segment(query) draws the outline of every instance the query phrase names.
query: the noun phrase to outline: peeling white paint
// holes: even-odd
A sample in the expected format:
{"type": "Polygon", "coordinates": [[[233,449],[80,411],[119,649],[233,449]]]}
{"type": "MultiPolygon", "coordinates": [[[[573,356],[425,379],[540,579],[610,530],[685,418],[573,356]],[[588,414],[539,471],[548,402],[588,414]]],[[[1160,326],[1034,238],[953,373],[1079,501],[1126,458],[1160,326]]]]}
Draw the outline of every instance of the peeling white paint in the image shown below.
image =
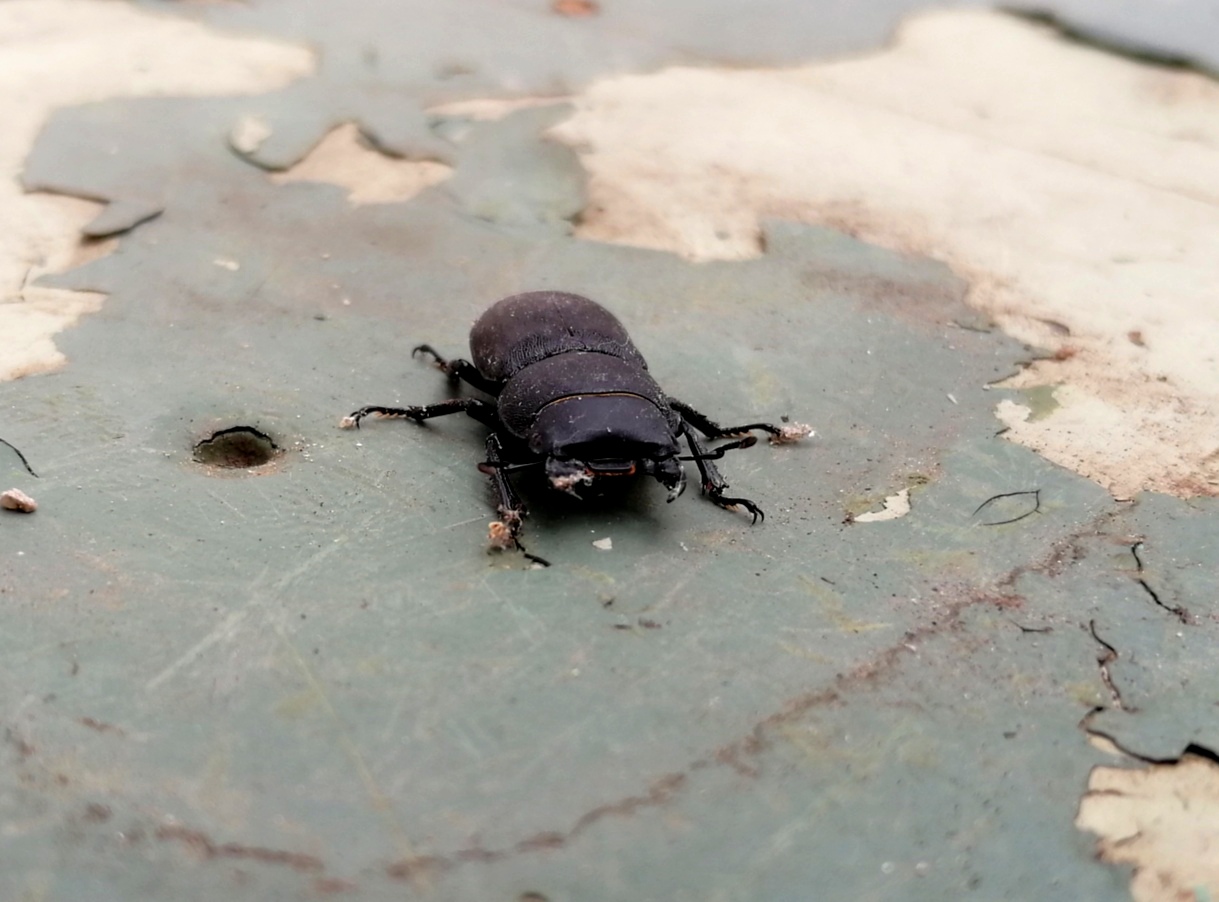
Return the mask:
{"type": "Polygon", "coordinates": [[[366,145],[356,124],[347,123],[332,130],[297,164],[285,172],[271,175],[271,181],[278,185],[299,181],[330,183],[346,188],[351,204],[395,203],[408,200],[430,186],[446,180],[452,173],[452,167],[435,161],[394,159],[366,145]]]}
{"type": "Polygon", "coordinates": [[[942,260],[971,283],[970,300],[1018,338],[1056,350],[1058,359],[1039,362],[1013,385],[1063,384],[1061,407],[1045,418],[1013,425],[1006,435],[1126,496],[1147,488],[1183,494],[1219,494],[1219,267],[1219,85],[1202,75],[1139,63],[1065,40],[1046,28],[992,12],[956,10],[927,13],[907,22],[892,48],[860,58],[782,70],[714,70],[675,68],[657,74],[606,79],[572,100],[578,113],[551,132],[579,152],[590,173],[590,203],[577,232],[586,238],[667,250],[695,260],[748,258],[760,253],[758,223],[762,217],[782,217],[835,227],[873,243],[942,260]]]}
{"type": "Polygon", "coordinates": [[[255,93],[275,89],[313,71],[314,59],[308,50],[272,41],[223,35],[191,21],[159,15],[128,4],[87,0],[13,0],[0,5],[0,81],[7,89],[0,93],[0,171],[0,218],[5,224],[0,241],[0,381],[55,369],[65,362],[52,336],[102,304],[102,295],[40,288],[31,284],[41,273],[62,271],[114,247],[110,242],[84,248],[79,230],[98,213],[98,204],[73,198],[23,193],[17,177],[36,137],[55,108],[125,96],[212,95],[255,93]]]}
{"type": "Polygon", "coordinates": [[[866,523],[890,521],[903,517],[909,513],[911,509],[909,489],[903,489],[898,492],[885,498],[881,510],[864,513],[853,517],[855,523],[866,523]]]}
{"type": "Polygon", "coordinates": [[[1180,899],[1208,899],[1219,896],[1219,765],[1201,756],[1185,755],[1179,763],[1152,765],[1146,768],[1094,767],[1075,822],[1078,828],[1098,835],[1097,852],[1102,861],[1134,867],[1131,891],[1136,902],[1168,902],[1180,899]]]}

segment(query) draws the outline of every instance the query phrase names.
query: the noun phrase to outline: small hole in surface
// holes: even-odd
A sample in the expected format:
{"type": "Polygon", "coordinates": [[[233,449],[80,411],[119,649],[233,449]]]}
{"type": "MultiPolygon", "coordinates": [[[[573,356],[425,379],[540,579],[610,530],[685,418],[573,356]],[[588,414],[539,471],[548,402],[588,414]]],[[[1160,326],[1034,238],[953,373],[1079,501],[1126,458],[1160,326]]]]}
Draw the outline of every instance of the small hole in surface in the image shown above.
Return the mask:
{"type": "Polygon", "coordinates": [[[200,463],[217,467],[236,469],[248,469],[266,464],[275,457],[279,449],[270,436],[256,429],[246,426],[236,426],[215,432],[208,438],[197,443],[194,448],[194,459],[200,463]]]}

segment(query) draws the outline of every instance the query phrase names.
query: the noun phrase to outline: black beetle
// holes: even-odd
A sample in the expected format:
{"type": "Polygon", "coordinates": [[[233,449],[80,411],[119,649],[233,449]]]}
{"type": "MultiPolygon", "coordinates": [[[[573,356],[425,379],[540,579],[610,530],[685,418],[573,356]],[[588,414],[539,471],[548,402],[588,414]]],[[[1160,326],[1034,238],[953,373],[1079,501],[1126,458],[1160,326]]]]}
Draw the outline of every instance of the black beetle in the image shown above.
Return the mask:
{"type": "Polygon", "coordinates": [[[688,405],[666,395],[647,371],[647,365],[617,317],[592,300],[566,292],[534,291],[510,296],[495,303],[475,322],[470,334],[471,361],[445,358],[428,345],[419,345],[411,354],[428,353],[453,382],[462,380],[497,400],[459,398],[425,406],[405,407],[365,406],[341,420],[344,428],[356,427],[368,415],[408,418],[417,422],[462,411],[489,427],[485,460],[478,468],[492,478],[498,497],[499,522],[492,524],[491,540],[494,547],[521,547],[518,536],[525,509],[508,478],[510,471],[543,465],[552,487],[575,495],[576,488],[606,478],[638,474],[654,477],[669,490],[668,502],[678,497],[686,487],[682,460],[693,460],[699,469],[703,493],[723,508],[744,507],[756,521],[765,514],[752,500],[724,495],[728,485],[712,462],[729,450],[751,446],[757,441],[750,431],[766,431],[773,443],[793,442],[812,434],[809,426],[756,423],[723,428],[688,405]],[[711,440],[745,436],[708,451],[694,430],[711,440]],[[692,455],[680,458],[679,442],[684,438],[692,455]]]}

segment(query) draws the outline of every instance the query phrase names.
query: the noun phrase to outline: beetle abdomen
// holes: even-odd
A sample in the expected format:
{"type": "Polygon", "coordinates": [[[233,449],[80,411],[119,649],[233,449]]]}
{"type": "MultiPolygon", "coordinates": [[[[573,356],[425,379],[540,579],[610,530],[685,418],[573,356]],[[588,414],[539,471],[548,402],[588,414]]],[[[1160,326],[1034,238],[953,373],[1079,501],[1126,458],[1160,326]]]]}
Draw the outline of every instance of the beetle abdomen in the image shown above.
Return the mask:
{"type": "Polygon", "coordinates": [[[657,407],[676,429],[676,420],[661,389],[648,373],[630,361],[603,353],[575,351],[551,356],[523,368],[507,383],[498,398],[498,410],[502,423],[515,435],[525,437],[542,407],[562,399],[578,395],[627,394],[641,397],[657,407]]]}
{"type": "Polygon", "coordinates": [[[507,297],[492,305],[475,323],[469,336],[472,361],[481,374],[489,380],[500,382],[510,379],[527,366],[557,355],[575,351],[592,352],[629,361],[635,368],[647,370],[646,364],[623,326],[612,313],[588,298],[564,292],[534,291],[507,297]]]}

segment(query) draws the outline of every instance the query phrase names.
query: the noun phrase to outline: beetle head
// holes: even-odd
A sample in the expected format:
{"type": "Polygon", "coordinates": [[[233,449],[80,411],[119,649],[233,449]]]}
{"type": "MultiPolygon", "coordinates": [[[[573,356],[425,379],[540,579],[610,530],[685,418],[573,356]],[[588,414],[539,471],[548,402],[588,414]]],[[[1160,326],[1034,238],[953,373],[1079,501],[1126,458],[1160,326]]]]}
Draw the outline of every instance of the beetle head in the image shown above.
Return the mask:
{"type": "Polygon", "coordinates": [[[528,437],[530,449],[546,458],[546,475],[554,488],[575,495],[577,487],[590,485],[604,478],[638,475],[652,476],[668,488],[671,501],[684,489],[684,472],[677,458],[678,448],[676,436],[666,417],[655,404],[640,396],[628,394],[570,396],[548,404],[535,419],[528,437]]]}

